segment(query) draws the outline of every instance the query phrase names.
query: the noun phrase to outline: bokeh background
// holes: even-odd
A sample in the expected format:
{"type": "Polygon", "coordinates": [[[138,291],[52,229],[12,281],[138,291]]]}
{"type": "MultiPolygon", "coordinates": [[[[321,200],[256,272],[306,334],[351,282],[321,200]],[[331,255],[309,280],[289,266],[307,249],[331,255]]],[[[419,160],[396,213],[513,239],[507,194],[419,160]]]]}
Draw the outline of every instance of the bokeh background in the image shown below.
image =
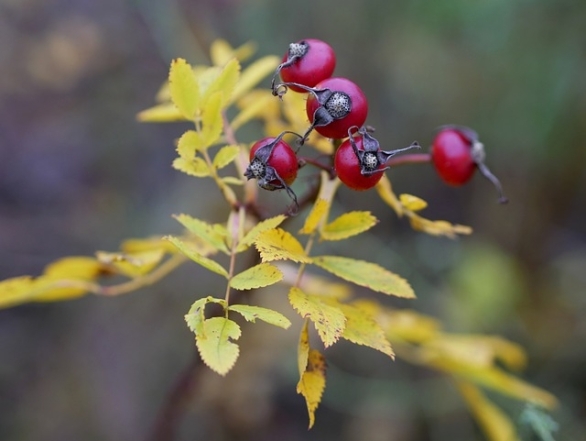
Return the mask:
{"type": "MultiPolygon", "coordinates": [[[[339,252],[376,261],[410,279],[418,294],[417,301],[392,303],[439,317],[450,331],[497,334],[523,344],[530,357],[524,378],[556,394],[563,404],[553,415],[560,427],[556,440],[586,440],[586,191],[586,3],[567,0],[348,1],[190,0],[169,1],[0,0],[0,278],[39,273],[47,263],[63,255],[91,255],[96,250],[115,250],[124,238],[180,231],[170,213],[186,212],[216,220],[222,218],[222,205],[212,186],[172,171],[173,141],[187,126],[137,124],[134,114],[151,105],[173,57],[181,56],[193,63],[205,62],[208,44],[220,36],[235,45],[256,40],[259,55],[283,54],[289,42],[312,36],[328,41],[338,53],[337,74],[349,77],[362,86],[370,101],[369,124],[378,128],[377,137],[388,149],[406,145],[415,139],[427,147],[438,125],[454,123],[475,127],[487,149],[489,166],[499,176],[512,203],[499,207],[493,187],[479,176],[462,189],[445,187],[429,165],[398,167],[389,174],[397,191],[415,194],[429,201],[426,216],[474,226],[475,235],[452,241],[414,232],[373,194],[340,193],[338,209],[369,209],[382,220],[369,236],[338,248],[339,252]]],[[[296,394],[295,332],[274,331],[262,323],[245,329],[238,368],[224,379],[203,369],[190,376],[195,346],[182,318],[195,298],[221,289],[218,280],[193,264],[152,288],[111,300],[90,296],[73,302],[29,305],[0,311],[0,440],[160,440],[169,430],[157,422],[172,389],[191,388],[174,415],[176,440],[483,440],[451,383],[434,373],[341,342],[327,352],[330,365],[328,385],[313,431],[308,432],[304,400],[296,394]]],[[[523,405],[493,396],[516,421],[523,405]]],[[[270,195],[270,204],[287,204],[286,195],[270,195]]],[[[278,302],[274,291],[263,301],[278,302]]]]}

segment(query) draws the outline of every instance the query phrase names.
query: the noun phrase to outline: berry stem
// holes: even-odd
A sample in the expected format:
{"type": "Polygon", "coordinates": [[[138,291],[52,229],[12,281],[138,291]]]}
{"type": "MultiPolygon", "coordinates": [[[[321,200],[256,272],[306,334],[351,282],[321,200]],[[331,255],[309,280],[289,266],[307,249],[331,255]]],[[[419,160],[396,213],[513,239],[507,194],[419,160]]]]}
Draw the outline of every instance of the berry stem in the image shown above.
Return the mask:
{"type": "Polygon", "coordinates": [[[428,163],[432,162],[431,154],[427,153],[416,153],[412,154],[408,154],[394,157],[388,160],[387,165],[392,167],[393,166],[409,164],[428,163]]]}

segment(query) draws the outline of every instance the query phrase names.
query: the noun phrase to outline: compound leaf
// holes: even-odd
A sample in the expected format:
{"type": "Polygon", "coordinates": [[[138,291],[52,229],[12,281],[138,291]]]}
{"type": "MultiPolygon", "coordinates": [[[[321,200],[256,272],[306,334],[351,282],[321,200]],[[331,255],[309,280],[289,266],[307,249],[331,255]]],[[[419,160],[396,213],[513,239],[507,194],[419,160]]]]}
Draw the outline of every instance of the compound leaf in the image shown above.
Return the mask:
{"type": "Polygon", "coordinates": [[[236,304],[238,305],[232,305],[227,308],[230,310],[239,313],[249,322],[253,322],[257,319],[261,320],[269,324],[286,329],[290,327],[291,323],[285,316],[274,310],[257,306],[236,304]]]}
{"type": "Polygon", "coordinates": [[[184,117],[189,120],[194,119],[200,98],[200,92],[199,85],[191,66],[183,59],[179,58],[172,61],[169,74],[170,92],[172,101],[184,117]]]}
{"type": "Polygon", "coordinates": [[[379,221],[370,212],[364,211],[353,211],[340,216],[323,228],[321,232],[321,238],[325,240],[342,240],[359,234],[368,230],[375,225],[379,221]]]}
{"type": "Polygon", "coordinates": [[[257,238],[259,234],[265,231],[274,229],[280,225],[287,217],[283,215],[279,215],[260,222],[253,227],[248,232],[239,243],[237,248],[237,252],[241,252],[245,250],[254,243],[257,238]]]}
{"type": "Polygon", "coordinates": [[[262,263],[252,267],[234,276],[230,281],[230,286],[237,290],[249,290],[269,286],[278,282],[283,278],[282,272],[276,267],[268,263],[262,263]]]}
{"type": "Polygon", "coordinates": [[[231,340],[238,340],[241,334],[240,326],[233,321],[223,317],[214,317],[209,319],[204,320],[200,327],[204,330],[200,334],[196,334],[196,344],[201,357],[204,363],[214,371],[223,376],[227,374],[235,364],[239,354],[239,347],[231,340]]]}
{"type": "Polygon", "coordinates": [[[256,238],[255,243],[256,247],[260,254],[263,262],[278,260],[291,260],[298,263],[309,263],[313,260],[306,255],[302,246],[296,238],[285,230],[278,228],[260,232],[256,238]]]}
{"type": "Polygon", "coordinates": [[[233,145],[229,145],[221,148],[215,156],[213,160],[213,165],[217,170],[221,169],[225,167],[229,164],[234,161],[234,159],[239,155],[240,147],[233,145]]]}
{"type": "Polygon", "coordinates": [[[229,273],[217,262],[202,255],[199,251],[197,247],[174,236],[167,236],[164,238],[170,242],[187,257],[202,266],[209,270],[227,278],[229,273]]]}
{"type": "Polygon", "coordinates": [[[312,321],[322,341],[326,347],[330,346],[337,342],[344,330],[346,322],[346,317],[339,307],[325,303],[319,296],[306,294],[298,288],[292,287],[289,292],[289,301],[292,306],[302,317],[307,318],[312,321]]]}
{"type": "Polygon", "coordinates": [[[318,350],[310,349],[309,351],[307,365],[297,385],[297,393],[301,394],[305,399],[308,411],[309,419],[309,428],[313,427],[315,420],[315,412],[321,401],[322,396],[325,389],[327,364],[324,356],[318,350]]]}
{"type": "Polygon", "coordinates": [[[323,269],[343,279],[371,289],[374,291],[405,298],[414,298],[415,294],[407,281],[399,276],[373,263],[337,256],[319,256],[313,258],[313,263],[323,269]]]}
{"type": "Polygon", "coordinates": [[[227,254],[229,253],[225,240],[226,240],[226,230],[217,225],[213,225],[185,214],[181,214],[173,216],[178,221],[190,232],[204,241],[212,247],[227,254]]]}

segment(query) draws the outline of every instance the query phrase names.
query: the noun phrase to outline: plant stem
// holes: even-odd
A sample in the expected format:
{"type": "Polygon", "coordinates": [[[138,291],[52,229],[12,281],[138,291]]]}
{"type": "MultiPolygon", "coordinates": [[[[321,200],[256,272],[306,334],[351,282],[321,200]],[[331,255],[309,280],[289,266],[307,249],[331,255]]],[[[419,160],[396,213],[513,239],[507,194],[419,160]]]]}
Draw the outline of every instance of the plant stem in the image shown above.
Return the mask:
{"type": "Polygon", "coordinates": [[[409,154],[397,156],[391,158],[387,161],[386,165],[393,167],[393,166],[409,164],[427,163],[431,162],[431,154],[427,153],[415,153],[413,154],[409,154]]]}

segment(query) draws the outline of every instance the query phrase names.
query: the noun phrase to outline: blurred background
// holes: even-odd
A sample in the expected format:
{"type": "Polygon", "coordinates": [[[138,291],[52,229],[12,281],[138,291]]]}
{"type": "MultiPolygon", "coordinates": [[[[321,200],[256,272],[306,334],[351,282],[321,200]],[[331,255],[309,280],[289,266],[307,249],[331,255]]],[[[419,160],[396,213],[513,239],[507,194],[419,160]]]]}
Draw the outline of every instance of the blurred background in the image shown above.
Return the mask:
{"type": "MultiPolygon", "coordinates": [[[[350,77],[363,88],[370,101],[369,124],[378,128],[377,137],[388,149],[405,146],[415,139],[427,147],[437,126],[452,123],[475,127],[487,149],[487,164],[501,180],[511,203],[500,207],[494,188],[478,175],[464,188],[445,187],[430,165],[397,167],[389,173],[396,191],[418,195],[429,202],[424,216],[473,226],[475,234],[453,241],[414,232],[372,193],[340,192],[337,209],[370,209],[382,222],[363,240],[339,244],[336,252],[378,262],[409,279],[418,294],[417,301],[392,303],[441,318],[448,331],[498,334],[521,344],[528,350],[529,366],[523,378],[556,394],[563,405],[552,415],[560,425],[556,440],[586,440],[586,210],[586,147],[586,3],[566,0],[363,1],[359,2],[240,0],[158,1],[0,0],[0,278],[39,274],[48,262],[66,255],[91,255],[97,250],[115,251],[123,239],[181,231],[170,214],[184,212],[217,221],[226,213],[211,184],[172,171],[173,141],[188,127],[181,124],[148,125],[135,122],[136,112],[150,106],[173,57],[185,57],[192,63],[205,62],[209,43],[220,36],[236,46],[251,40],[258,43],[258,55],[283,54],[289,43],[310,36],[328,41],[338,53],[337,75],[350,77]]],[[[431,441],[483,439],[454,387],[442,376],[343,342],[328,350],[328,383],[315,428],[308,432],[304,400],[296,394],[295,325],[288,333],[259,324],[245,328],[238,367],[224,379],[194,364],[194,341],[182,318],[195,298],[224,289],[218,279],[192,264],[155,286],[114,300],[89,296],[72,302],[28,305],[0,311],[0,440],[161,440],[174,430],[163,427],[161,413],[172,389],[191,388],[168,421],[173,421],[176,440],[292,440],[431,441]]],[[[517,422],[522,404],[491,395],[517,422]]],[[[284,295],[258,293],[257,302],[282,302],[284,295]]],[[[287,205],[287,195],[270,195],[270,203],[287,205]]],[[[251,142],[258,134],[243,132],[240,141],[251,142]]]]}

